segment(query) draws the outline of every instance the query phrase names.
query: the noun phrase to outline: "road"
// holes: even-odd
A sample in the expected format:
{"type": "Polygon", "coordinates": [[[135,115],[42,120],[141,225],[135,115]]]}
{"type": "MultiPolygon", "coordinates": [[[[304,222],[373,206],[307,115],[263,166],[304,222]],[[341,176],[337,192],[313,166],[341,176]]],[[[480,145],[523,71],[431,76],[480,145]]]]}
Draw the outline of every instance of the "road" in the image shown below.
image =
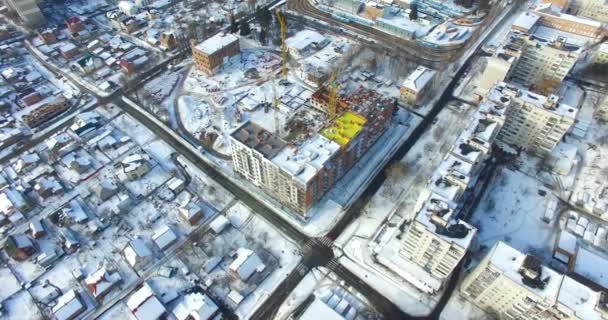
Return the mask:
{"type": "MultiPolygon", "coordinates": [[[[188,49],[183,49],[179,55],[152,68],[130,81],[124,90],[118,90],[111,97],[100,98],[100,102],[113,102],[148,128],[213,179],[219,183],[263,218],[272,224],[300,246],[303,256],[303,260],[299,268],[287,277],[270,296],[265,304],[256,311],[252,319],[268,320],[272,317],[288,295],[304,276],[304,271],[319,266],[325,266],[332,270],[350,286],[365,295],[376,308],[380,312],[388,319],[418,319],[404,313],[385,297],[335,261],[330,239],[324,239],[310,238],[295,228],[278,215],[270,208],[258,200],[248,191],[233,182],[223,173],[201,160],[200,156],[187,147],[184,139],[177,139],[166,131],[170,128],[160,126],[150,119],[151,115],[144,111],[137,110],[122,100],[122,95],[134,88],[141,86],[145,81],[165,70],[171,62],[182,57],[188,53],[188,49]]],[[[445,104],[451,99],[456,80],[460,78],[470,63],[470,58],[455,76],[434,106],[429,114],[414,131],[408,141],[404,143],[387,163],[383,169],[402,158],[422,134],[432,125],[432,121],[445,104]]],[[[384,169],[366,189],[363,194],[344,216],[329,234],[329,238],[333,239],[343,231],[351,222],[359,216],[361,210],[385,180],[384,169]]],[[[455,285],[455,281],[450,281],[444,298],[433,313],[431,319],[437,317],[443,308],[455,285]]],[[[296,4],[308,2],[304,0],[294,0],[296,4]]],[[[272,1],[269,6],[275,5],[279,1],[272,1]]],[[[243,18],[250,20],[254,17],[251,15],[243,18]]],[[[393,41],[393,37],[383,39],[393,41]]],[[[383,34],[374,36],[387,36],[383,34]]]]}
{"type": "MultiPolygon", "coordinates": [[[[149,119],[150,114],[145,114],[137,110],[117,97],[112,101],[118,106],[150,129],[210,177],[219,183],[257,213],[301,246],[304,257],[303,263],[308,269],[320,266],[327,266],[350,285],[366,296],[387,319],[417,319],[401,312],[394,304],[349,271],[338,264],[332,264],[334,254],[330,247],[324,239],[309,238],[283,219],[241,187],[228,179],[224,173],[220,172],[200,159],[200,155],[194,153],[180,141],[165,131],[171,129],[161,127],[149,119]]],[[[383,169],[387,168],[392,163],[401,159],[414,143],[432,124],[434,118],[446,103],[452,99],[452,93],[459,79],[470,63],[470,58],[455,76],[434,106],[429,114],[413,132],[411,136],[398,150],[383,169]]],[[[375,178],[359,199],[349,210],[329,234],[330,239],[340,234],[361,213],[361,209],[382,184],[386,178],[383,172],[375,178]]],[[[269,320],[289,292],[295,287],[303,275],[292,274],[270,297],[265,305],[259,308],[252,319],[269,320]]],[[[443,305],[437,308],[442,309],[443,305]]],[[[451,293],[446,293],[447,297],[451,293]]]]}

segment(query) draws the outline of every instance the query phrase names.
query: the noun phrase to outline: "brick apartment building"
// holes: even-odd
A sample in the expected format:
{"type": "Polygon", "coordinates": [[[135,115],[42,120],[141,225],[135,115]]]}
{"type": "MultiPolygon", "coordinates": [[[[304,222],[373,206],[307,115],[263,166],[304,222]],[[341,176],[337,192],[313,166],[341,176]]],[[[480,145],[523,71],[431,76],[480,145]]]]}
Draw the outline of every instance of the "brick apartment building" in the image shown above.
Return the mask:
{"type": "MultiPolygon", "coordinates": [[[[304,220],[309,218],[308,212],[365,153],[379,138],[390,124],[396,105],[394,100],[385,98],[370,90],[359,88],[351,96],[339,98],[338,116],[318,132],[312,134],[304,141],[287,141],[256,124],[249,121],[244,124],[231,135],[231,150],[234,169],[240,176],[258,186],[282,204],[293,210],[304,220]]],[[[321,88],[310,101],[317,108],[327,110],[327,89],[321,88]]]]}
{"type": "Polygon", "coordinates": [[[239,38],[237,36],[230,34],[219,33],[214,36],[204,41],[197,45],[192,45],[192,52],[196,69],[204,72],[210,75],[214,74],[217,69],[236,57],[239,56],[240,52],[239,38]]]}
{"type": "Polygon", "coordinates": [[[67,110],[70,106],[69,101],[63,97],[58,97],[56,100],[38,108],[30,113],[24,116],[23,119],[31,128],[36,127],[51,119],[53,117],[67,110]]]}

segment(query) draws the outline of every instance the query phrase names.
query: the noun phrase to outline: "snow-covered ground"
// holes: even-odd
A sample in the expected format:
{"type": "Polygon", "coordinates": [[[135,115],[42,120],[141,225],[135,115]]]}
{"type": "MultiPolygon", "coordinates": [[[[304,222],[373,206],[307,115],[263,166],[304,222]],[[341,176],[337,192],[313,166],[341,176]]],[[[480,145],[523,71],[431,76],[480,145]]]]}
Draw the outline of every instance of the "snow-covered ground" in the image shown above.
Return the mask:
{"type": "Polygon", "coordinates": [[[295,244],[279,232],[270,224],[258,216],[242,203],[238,202],[226,210],[225,216],[230,224],[218,235],[208,232],[202,236],[200,242],[186,245],[178,256],[202,279],[213,279],[209,291],[215,299],[222,301],[228,305],[240,319],[248,319],[265,301],[279,284],[294,270],[301,260],[300,253],[295,244]],[[254,275],[247,281],[230,276],[229,266],[233,260],[231,254],[241,247],[252,250],[259,256],[266,267],[261,273],[254,275]],[[226,297],[231,290],[237,290],[245,299],[236,305],[226,297]],[[214,258],[221,258],[217,265],[211,267],[214,258]]]}
{"type": "Polygon", "coordinates": [[[377,244],[380,229],[387,228],[382,234],[392,234],[405,219],[411,219],[415,214],[415,208],[422,188],[454,141],[468,122],[463,120],[468,119],[474,108],[458,111],[446,107],[439,113],[437,122],[419,138],[409,151],[399,162],[392,165],[386,174],[388,178],[363,209],[361,214],[340,236],[335,243],[341,248],[344,254],[338,261],[385,296],[406,313],[415,316],[427,316],[438,301],[438,296],[428,296],[419,291],[411,284],[389,270],[372,257],[373,249],[377,244]]]}
{"type": "Polygon", "coordinates": [[[479,250],[476,254],[476,258],[481,259],[497,241],[502,241],[522,252],[534,254],[543,260],[545,264],[550,264],[552,257],[552,253],[559,227],[555,221],[549,223],[542,221],[549,203],[557,201],[557,197],[549,190],[545,188],[541,182],[518,171],[513,171],[507,168],[502,168],[498,174],[494,177],[491,184],[485,192],[477,208],[472,214],[471,220],[472,224],[479,227],[475,242],[479,250]]]}

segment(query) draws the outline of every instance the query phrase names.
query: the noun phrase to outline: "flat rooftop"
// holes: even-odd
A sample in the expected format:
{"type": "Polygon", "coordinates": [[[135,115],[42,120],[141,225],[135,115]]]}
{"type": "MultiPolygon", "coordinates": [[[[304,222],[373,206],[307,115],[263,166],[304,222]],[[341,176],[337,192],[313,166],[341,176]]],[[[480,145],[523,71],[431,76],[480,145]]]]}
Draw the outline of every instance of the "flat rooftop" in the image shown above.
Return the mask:
{"type": "Polygon", "coordinates": [[[212,55],[221,49],[235,42],[239,41],[238,37],[232,34],[220,32],[212,37],[202,42],[194,47],[198,50],[208,55],[212,55]]]}
{"type": "Polygon", "coordinates": [[[321,130],[321,135],[333,141],[342,146],[347,145],[351,140],[354,137],[360,132],[367,121],[364,117],[349,111],[348,110],[334,120],[331,125],[321,130]]]}
{"type": "Polygon", "coordinates": [[[540,17],[540,16],[536,15],[527,11],[520,14],[513,23],[512,27],[519,27],[528,30],[535,26],[538,21],[540,17]]]}
{"type": "Polygon", "coordinates": [[[240,127],[231,134],[232,138],[253,149],[262,154],[265,158],[270,159],[274,157],[287,145],[286,142],[277,136],[258,125],[250,121],[247,121],[240,127]]]}
{"type": "Polygon", "coordinates": [[[506,244],[499,241],[492,252],[490,260],[492,265],[503,273],[503,275],[542,298],[551,301],[556,301],[560,287],[564,276],[545,266],[540,265],[541,274],[540,278],[545,282],[544,288],[540,288],[529,286],[523,282],[523,277],[519,272],[527,255],[522,253],[506,244]]]}
{"type": "Polygon", "coordinates": [[[439,195],[432,193],[430,197],[425,201],[423,206],[416,216],[416,221],[425,226],[429,230],[438,235],[439,237],[447,242],[453,243],[465,249],[469,247],[473,238],[477,231],[475,227],[457,218],[446,199],[439,195]],[[456,235],[449,232],[440,232],[439,227],[436,223],[433,222],[433,215],[435,215],[443,220],[447,222],[447,229],[455,225],[460,225],[468,230],[465,234],[456,235]]]}
{"type": "Polygon", "coordinates": [[[575,119],[578,111],[575,107],[567,105],[561,98],[555,95],[546,96],[538,94],[516,85],[510,83],[500,82],[489,91],[489,99],[496,102],[505,101],[505,99],[515,99],[551,112],[557,115],[573,119],[575,119]]]}
{"type": "Polygon", "coordinates": [[[286,47],[293,48],[299,50],[305,49],[312,44],[320,44],[328,40],[326,37],[315,31],[306,29],[297,33],[293,36],[285,40],[286,47]]]}
{"type": "Polygon", "coordinates": [[[337,143],[319,134],[315,134],[311,139],[307,140],[299,146],[287,146],[276,155],[272,160],[272,162],[293,176],[299,181],[305,184],[317,174],[340,148],[337,143]]]}

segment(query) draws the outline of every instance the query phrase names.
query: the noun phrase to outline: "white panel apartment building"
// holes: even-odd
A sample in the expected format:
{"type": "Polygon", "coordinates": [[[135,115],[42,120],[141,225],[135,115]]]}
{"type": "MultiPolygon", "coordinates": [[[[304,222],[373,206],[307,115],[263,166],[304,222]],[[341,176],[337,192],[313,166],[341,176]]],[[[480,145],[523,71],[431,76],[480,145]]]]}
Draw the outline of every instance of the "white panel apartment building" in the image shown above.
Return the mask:
{"type": "Polygon", "coordinates": [[[578,59],[581,52],[580,48],[571,46],[565,43],[565,39],[549,40],[539,38],[535,36],[523,34],[518,35],[514,34],[510,34],[510,41],[512,46],[519,47],[521,51],[521,55],[509,76],[512,81],[532,89],[533,91],[548,95],[556,91],[560,84],[572,68],[578,59]]]}
{"type": "Polygon", "coordinates": [[[511,145],[536,154],[543,155],[550,153],[574,123],[577,113],[577,109],[560,102],[558,96],[554,95],[547,97],[532,92],[506,83],[499,83],[489,92],[488,99],[497,102],[505,101],[509,106],[507,113],[507,119],[504,126],[499,135],[500,140],[511,145]]]}
{"type": "Polygon", "coordinates": [[[602,22],[608,23],[608,0],[573,0],[570,4],[571,13],[581,16],[585,17],[602,22]]]}
{"type": "Polygon", "coordinates": [[[480,308],[498,319],[560,320],[564,319],[597,320],[606,319],[605,294],[594,290],[570,277],[560,274],[553,270],[542,265],[538,258],[522,253],[502,242],[498,242],[490,252],[472,272],[464,280],[460,288],[460,294],[480,308]]]}
{"type": "Polygon", "coordinates": [[[36,0],[4,0],[6,6],[15,11],[24,22],[30,27],[39,27],[43,26],[47,22],[41,11],[38,5],[36,0]]]}
{"type": "Polygon", "coordinates": [[[431,177],[426,192],[429,196],[423,204],[415,219],[410,225],[403,236],[402,245],[399,253],[406,260],[410,261],[432,278],[419,283],[412,282],[420,289],[427,292],[434,292],[439,290],[445,281],[465,255],[477,230],[472,226],[458,218],[466,199],[491,153],[491,147],[505,121],[506,107],[490,101],[483,101],[471,124],[460,136],[452,149],[431,177]]]}

